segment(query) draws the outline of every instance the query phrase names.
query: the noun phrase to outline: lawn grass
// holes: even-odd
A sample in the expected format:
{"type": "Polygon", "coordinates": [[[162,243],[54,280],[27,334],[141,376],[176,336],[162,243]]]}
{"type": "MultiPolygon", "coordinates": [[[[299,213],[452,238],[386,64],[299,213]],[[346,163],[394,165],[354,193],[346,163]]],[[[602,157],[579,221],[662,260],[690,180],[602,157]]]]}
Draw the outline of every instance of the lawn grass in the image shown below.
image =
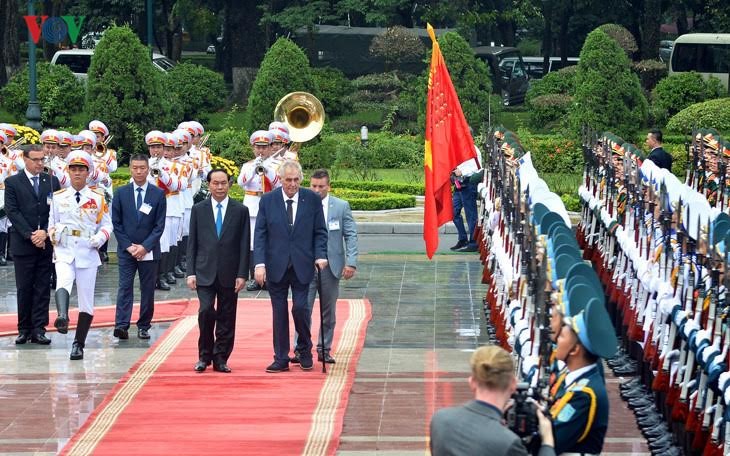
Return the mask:
{"type": "Polygon", "coordinates": [[[201,114],[199,119],[205,127],[206,131],[218,131],[228,127],[239,129],[243,127],[245,119],[245,112],[243,108],[237,107],[223,111],[201,114]]]}

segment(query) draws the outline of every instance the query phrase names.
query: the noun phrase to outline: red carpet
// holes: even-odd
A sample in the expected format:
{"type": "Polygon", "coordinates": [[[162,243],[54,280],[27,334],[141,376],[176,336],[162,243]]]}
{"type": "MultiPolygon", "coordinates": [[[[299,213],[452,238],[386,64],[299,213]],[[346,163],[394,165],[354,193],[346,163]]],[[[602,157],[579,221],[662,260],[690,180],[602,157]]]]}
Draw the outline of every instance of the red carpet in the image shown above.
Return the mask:
{"type": "MultiPolygon", "coordinates": [[[[197,357],[197,316],[189,316],[178,320],[117,385],[65,447],[61,454],[146,454],[242,454],[251,455],[334,454],[337,448],[348,397],[370,317],[370,304],[364,300],[339,300],[337,307],[337,323],[333,351],[337,363],[329,366],[327,374],[321,373],[321,364],[316,362],[313,370],[305,372],[294,364],[291,371],[277,374],[267,374],[264,369],[273,359],[270,300],[266,299],[239,299],[235,347],[228,364],[234,372],[227,374],[215,372],[210,368],[200,375],[192,370],[197,357]]],[[[318,334],[318,321],[314,317],[313,334],[318,334]]],[[[315,304],[313,316],[320,315],[315,304]]]]}
{"type": "MultiPolygon", "coordinates": [[[[183,315],[197,312],[198,303],[188,300],[178,300],[174,301],[163,301],[155,302],[155,309],[153,322],[174,321],[183,315]],[[187,310],[189,305],[192,310],[187,310]]],[[[101,306],[95,308],[95,312],[92,327],[105,327],[114,326],[115,322],[115,306],[101,306]]],[[[18,322],[16,313],[10,314],[0,314],[0,336],[17,335],[18,331],[17,326],[18,322]]],[[[69,329],[75,329],[78,318],[78,308],[69,309],[69,329]]],[[[46,331],[55,331],[53,324],[56,318],[57,312],[52,309],[49,314],[49,325],[46,331]]],[[[139,314],[139,304],[135,304],[133,310],[132,325],[135,321],[139,314]]],[[[51,307],[55,307],[52,301],[51,307]]]]}

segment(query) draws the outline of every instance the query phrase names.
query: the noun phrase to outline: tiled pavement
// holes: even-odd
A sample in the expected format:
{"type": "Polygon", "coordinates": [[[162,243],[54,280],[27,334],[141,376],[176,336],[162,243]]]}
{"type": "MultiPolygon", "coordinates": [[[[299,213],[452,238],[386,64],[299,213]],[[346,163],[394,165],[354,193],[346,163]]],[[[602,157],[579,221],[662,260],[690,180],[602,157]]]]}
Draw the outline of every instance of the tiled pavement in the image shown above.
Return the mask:
{"type": "MultiPolygon", "coordinates": [[[[341,297],[346,298],[368,298],[372,304],[373,313],[346,414],[338,454],[347,456],[424,454],[427,449],[428,421],[434,409],[468,400],[468,361],[471,350],[487,341],[480,301],[485,289],[481,282],[481,267],[475,255],[458,254],[438,255],[430,262],[423,256],[421,235],[363,235],[360,240],[361,254],[357,277],[342,284],[341,297]],[[395,251],[417,253],[382,253],[395,251]]],[[[108,328],[91,330],[84,362],[69,362],[68,355],[73,336],[50,333],[53,342],[50,347],[28,345],[16,347],[11,336],[0,339],[0,454],[54,454],[60,449],[117,381],[169,325],[160,323],[153,328],[151,341],[140,341],[133,336],[121,345],[108,328]]],[[[634,424],[633,417],[617,396],[617,380],[608,373],[612,409],[605,454],[648,454],[645,444],[634,424]]],[[[112,305],[116,294],[117,271],[115,265],[106,265],[100,270],[96,296],[98,305],[112,305]]],[[[0,268],[0,312],[13,312],[15,307],[13,267],[0,268]]],[[[191,297],[191,293],[180,283],[169,292],[156,294],[159,300],[191,297]]],[[[447,252],[452,236],[442,237],[440,252],[447,252]]],[[[245,291],[241,297],[256,295],[245,291]]]]}

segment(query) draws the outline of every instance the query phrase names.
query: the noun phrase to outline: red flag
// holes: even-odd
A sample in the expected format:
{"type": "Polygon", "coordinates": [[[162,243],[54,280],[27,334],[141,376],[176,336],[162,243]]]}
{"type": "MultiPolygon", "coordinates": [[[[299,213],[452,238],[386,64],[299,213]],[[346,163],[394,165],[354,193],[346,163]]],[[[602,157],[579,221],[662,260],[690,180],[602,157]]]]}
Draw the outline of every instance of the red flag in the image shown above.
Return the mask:
{"type": "Polygon", "coordinates": [[[457,95],[431,25],[427,23],[427,29],[432,41],[432,54],[429,74],[426,123],[424,168],[425,178],[425,200],[423,232],[427,255],[430,260],[438,247],[438,228],[453,219],[451,193],[450,174],[458,165],[471,158],[475,158],[476,154],[472,138],[457,95]]]}

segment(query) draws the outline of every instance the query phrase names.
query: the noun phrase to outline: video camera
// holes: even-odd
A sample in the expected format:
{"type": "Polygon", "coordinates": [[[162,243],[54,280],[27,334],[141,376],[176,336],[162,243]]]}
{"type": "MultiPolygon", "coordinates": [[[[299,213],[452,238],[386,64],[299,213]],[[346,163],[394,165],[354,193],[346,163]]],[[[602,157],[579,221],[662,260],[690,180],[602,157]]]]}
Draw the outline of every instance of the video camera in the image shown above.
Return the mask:
{"type": "Polygon", "coordinates": [[[524,445],[531,453],[536,454],[532,449],[539,449],[540,445],[539,427],[539,423],[535,404],[527,399],[531,398],[538,400],[540,395],[531,389],[529,383],[520,382],[512,396],[513,404],[507,411],[505,417],[508,428],[520,437],[524,445]]]}

